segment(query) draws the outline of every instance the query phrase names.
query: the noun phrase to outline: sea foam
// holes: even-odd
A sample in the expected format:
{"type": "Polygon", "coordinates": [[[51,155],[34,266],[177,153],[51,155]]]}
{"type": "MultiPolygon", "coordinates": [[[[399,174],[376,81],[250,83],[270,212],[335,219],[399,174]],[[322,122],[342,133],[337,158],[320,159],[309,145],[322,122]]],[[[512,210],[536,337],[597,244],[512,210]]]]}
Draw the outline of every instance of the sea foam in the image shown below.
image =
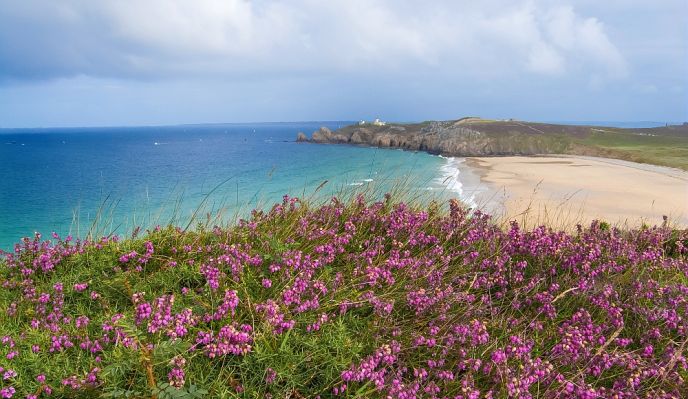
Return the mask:
{"type": "Polygon", "coordinates": [[[460,165],[466,160],[464,158],[446,157],[439,155],[439,157],[445,160],[445,163],[439,168],[440,176],[435,179],[435,183],[456,194],[458,198],[470,207],[476,207],[477,205],[475,195],[466,195],[464,192],[464,187],[461,178],[461,169],[460,165]]]}

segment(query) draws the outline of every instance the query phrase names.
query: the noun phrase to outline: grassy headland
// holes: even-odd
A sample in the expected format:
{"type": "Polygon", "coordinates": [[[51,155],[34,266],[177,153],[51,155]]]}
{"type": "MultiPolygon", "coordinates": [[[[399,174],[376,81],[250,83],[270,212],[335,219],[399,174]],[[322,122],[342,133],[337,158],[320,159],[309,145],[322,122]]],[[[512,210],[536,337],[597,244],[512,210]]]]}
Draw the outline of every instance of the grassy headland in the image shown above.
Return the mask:
{"type": "Polygon", "coordinates": [[[494,156],[517,155],[558,154],[597,156],[680,168],[688,171],[688,124],[651,128],[634,128],[630,129],[526,122],[513,120],[500,121],[475,118],[465,118],[452,121],[437,121],[408,124],[393,123],[382,126],[368,124],[347,126],[333,132],[324,128],[314,132],[311,140],[301,134],[298,140],[322,143],[339,143],[358,144],[416,150],[451,156],[494,156]]]}
{"type": "Polygon", "coordinates": [[[211,397],[272,398],[350,397],[410,398],[547,397],[551,398],[644,397],[678,398],[688,396],[688,235],[662,226],[622,232],[598,222],[570,234],[542,227],[527,231],[514,224],[503,230],[481,213],[470,215],[454,201],[447,210],[434,203],[420,209],[388,200],[370,203],[361,198],[345,203],[335,200],[318,207],[287,197],[282,203],[228,228],[201,228],[193,232],[171,227],[153,229],[142,237],[86,241],[26,239],[0,262],[0,303],[1,369],[0,396],[7,397],[129,397],[186,398],[211,397]]]}
{"type": "Polygon", "coordinates": [[[642,129],[620,129],[598,128],[587,135],[577,140],[573,140],[568,153],[574,154],[598,156],[678,168],[688,171],[688,127],[666,127],[664,128],[642,129]]]}

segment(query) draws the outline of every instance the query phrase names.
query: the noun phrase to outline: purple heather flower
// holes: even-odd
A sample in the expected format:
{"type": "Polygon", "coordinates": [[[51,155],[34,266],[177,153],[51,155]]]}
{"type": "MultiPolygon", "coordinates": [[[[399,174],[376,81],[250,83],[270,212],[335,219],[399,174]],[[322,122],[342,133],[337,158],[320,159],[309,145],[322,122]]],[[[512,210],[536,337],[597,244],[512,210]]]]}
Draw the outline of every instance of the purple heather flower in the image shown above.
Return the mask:
{"type": "Polygon", "coordinates": [[[178,389],[182,388],[185,383],[185,373],[182,368],[174,367],[168,374],[168,380],[170,385],[178,389]]]}
{"type": "Polygon", "coordinates": [[[82,292],[88,288],[88,283],[76,283],[78,284],[74,284],[73,289],[77,292],[82,292]]]}
{"type": "Polygon", "coordinates": [[[8,387],[7,387],[0,389],[0,398],[7,399],[12,398],[14,395],[16,391],[14,387],[10,386],[8,387]]]}
{"type": "Polygon", "coordinates": [[[267,368],[266,371],[266,375],[265,380],[266,384],[272,384],[275,380],[277,376],[277,375],[276,371],[271,368],[267,368]]]}
{"type": "Polygon", "coordinates": [[[8,380],[17,377],[17,372],[13,370],[9,369],[5,371],[3,375],[3,380],[8,380]]]}

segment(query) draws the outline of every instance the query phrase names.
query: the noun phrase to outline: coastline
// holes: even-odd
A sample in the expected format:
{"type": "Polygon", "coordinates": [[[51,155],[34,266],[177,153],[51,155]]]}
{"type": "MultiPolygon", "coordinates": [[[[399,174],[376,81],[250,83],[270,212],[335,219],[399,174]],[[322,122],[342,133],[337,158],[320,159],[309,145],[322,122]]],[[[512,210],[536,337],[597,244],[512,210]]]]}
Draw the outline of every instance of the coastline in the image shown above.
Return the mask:
{"type": "Polygon", "coordinates": [[[459,157],[522,156],[557,155],[562,154],[609,158],[674,167],[688,172],[688,123],[650,127],[600,127],[591,125],[542,123],[513,120],[492,120],[473,117],[466,117],[455,120],[433,121],[409,123],[361,122],[343,127],[333,131],[325,127],[313,132],[310,139],[304,132],[297,132],[296,142],[361,145],[383,148],[395,148],[412,151],[423,151],[436,155],[459,157]]]}
{"type": "Polygon", "coordinates": [[[482,192],[486,190],[487,186],[483,184],[479,169],[469,166],[466,158],[460,157],[448,157],[437,155],[446,162],[439,169],[439,176],[434,179],[434,183],[458,196],[458,199],[463,202],[466,206],[473,208],[479,208],[480,204],[478,202],[482,192]]]}
{"type": "Polygon", "coordinates": [[[678,169],[630,162],[616,159],[569,155],[548,155],[542,156],[473,157],[466,159],[466,165],[476,171],[485,187],[479,195],[480,209],[505,222],[515,220],[528,225],[547,224],[552,227],[569,228],[579,223],[588,224],[596,218],[621,226],[658,225],[663,223],[663,216],[667,216],[670,223],[678,227],[688,227],[688,173],[678,169]]]}

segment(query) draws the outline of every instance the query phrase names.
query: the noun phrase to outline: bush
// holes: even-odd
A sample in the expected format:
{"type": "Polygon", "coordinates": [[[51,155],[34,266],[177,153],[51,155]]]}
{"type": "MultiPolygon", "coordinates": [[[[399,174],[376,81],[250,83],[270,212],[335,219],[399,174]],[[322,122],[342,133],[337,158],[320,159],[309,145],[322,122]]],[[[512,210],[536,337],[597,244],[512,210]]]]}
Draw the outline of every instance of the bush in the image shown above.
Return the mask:
{"type": "Polygon", "coordinates": [[[336,199],[318,208],[286,196],[283,202],[232,227],[185,231],[172,227],[154,229],[141,238],[80,241],[55,236],[53,240],[25,239],[0,263],[0,356],[0,397],[146,397],[169,398],[231,397],[253,398],[370,397],[417,398],[544,397],[560,398],[635,397],[686,397],[688,347],[688,264],[684,234],[662,227],[623,231],[596,222],[571,234],[541,227],[525,232],[514,223],[507,229],[499,228],[480,212],[469,213],[453,201],[447,214],[435,203],[421,209],[388,200],[368,204],[362,197],[345,204],[336,199]]]}

